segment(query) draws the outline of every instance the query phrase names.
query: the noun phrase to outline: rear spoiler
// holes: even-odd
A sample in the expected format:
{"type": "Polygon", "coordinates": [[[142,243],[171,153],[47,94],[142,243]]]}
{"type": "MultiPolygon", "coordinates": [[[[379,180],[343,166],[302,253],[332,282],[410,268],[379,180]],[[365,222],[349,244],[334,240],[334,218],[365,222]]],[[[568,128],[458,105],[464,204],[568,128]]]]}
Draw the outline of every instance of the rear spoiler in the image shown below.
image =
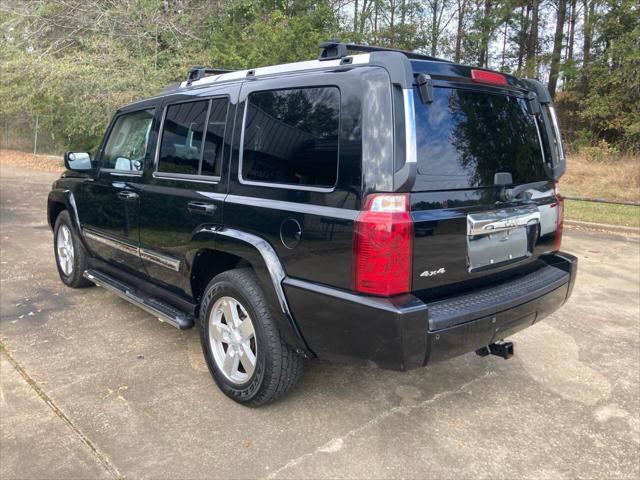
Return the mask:
{"type": "Polygon", "coordinates": [[[530,79],[523,79],[522,81],[535,95],[528,101],[537,102],[540,106],[539,112],[535,109],[536,112],[542,120],[544,126],[546,139],[549,143],[548,148],[551,153],[551,159],[546,159],[545,168],[547,175],[557,182],[565,172],[566,166],[560,132],[554,105],[550,94],[546,86],[538,80],[530,79]]]}

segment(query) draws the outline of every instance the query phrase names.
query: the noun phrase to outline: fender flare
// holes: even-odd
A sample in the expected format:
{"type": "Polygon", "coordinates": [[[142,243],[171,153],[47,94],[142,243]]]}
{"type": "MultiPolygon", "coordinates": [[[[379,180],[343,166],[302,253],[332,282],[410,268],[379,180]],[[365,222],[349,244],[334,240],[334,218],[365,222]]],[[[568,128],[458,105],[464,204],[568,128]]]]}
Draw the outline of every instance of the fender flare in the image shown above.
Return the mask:
{"type": "Polygon", "coordinates": [[[63,204],[70,215],[72,223],[72,227],[83,246],[88,251],[90,251],[86,243],[83,235],[80,221],[77,210],[77,206],[73,192],[71,190],[56,188],[49,192],[47,203],[47,217],[48,223],[51,229],[54,230],[55,223],[52,218],[52,211],[54,203],[63,204]]]}
{"type": "Polygon", "coordinates": [[[215,250],[231,254],[244,259],[251,264],[266,294],[268,303],[280,330],[284,337],[286,343],[292,346],[300,353],[310,356],[315,356],[307,344],[296,322],[290,309],[281,283],[286,277],[286,273],[275,250],[264,238],[247,232],[231,228],[204,227],[197,233],[207,233],[215,235],[215,250]]]}

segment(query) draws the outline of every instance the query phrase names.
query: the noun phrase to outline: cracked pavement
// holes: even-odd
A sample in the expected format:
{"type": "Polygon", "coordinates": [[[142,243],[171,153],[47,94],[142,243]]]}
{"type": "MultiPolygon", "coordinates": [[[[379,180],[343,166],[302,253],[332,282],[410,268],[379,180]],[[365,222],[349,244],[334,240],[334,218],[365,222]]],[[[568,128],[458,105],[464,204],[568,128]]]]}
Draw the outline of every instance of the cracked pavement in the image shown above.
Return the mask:
{"type": "Polygon", "coordinates": [[[181,332],[98,287],[72,291],[59,282],[53,258],[52,235],[45,221],[46,197],[55,174],[2,167],[0,174],[0,478],[425,478],[636,478],[640,477],[640,239],[566,230],[563,248],[580,257],[580,271],[572,299],[564,308],[540,323],[514,336],[515,356],[509,362],[496,357],[481,358],[470,354],[426,368],[403,373],[317,361],[308,362],[300,383],[285,399],[261,409],[250,409],[233,403],[215,388],[202,358],[197,329],[181,332]]]}

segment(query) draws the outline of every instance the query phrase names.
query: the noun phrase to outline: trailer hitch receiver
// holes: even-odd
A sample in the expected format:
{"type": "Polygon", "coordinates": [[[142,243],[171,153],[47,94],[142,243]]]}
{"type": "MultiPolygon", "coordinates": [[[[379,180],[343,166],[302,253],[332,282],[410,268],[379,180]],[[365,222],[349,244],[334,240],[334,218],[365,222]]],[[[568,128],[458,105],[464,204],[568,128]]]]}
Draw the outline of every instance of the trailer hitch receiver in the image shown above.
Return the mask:
{"type": "Polygon", "coordinates": [[[502,340],[497,342],[496,342],[489,345],[476,350],[476,354],[482,357],[488,356],[489,354],[496,355],[504,359],[508,359],[512,357],[514,353],[514,344],[511,342],[506,342],[502,340]]]}

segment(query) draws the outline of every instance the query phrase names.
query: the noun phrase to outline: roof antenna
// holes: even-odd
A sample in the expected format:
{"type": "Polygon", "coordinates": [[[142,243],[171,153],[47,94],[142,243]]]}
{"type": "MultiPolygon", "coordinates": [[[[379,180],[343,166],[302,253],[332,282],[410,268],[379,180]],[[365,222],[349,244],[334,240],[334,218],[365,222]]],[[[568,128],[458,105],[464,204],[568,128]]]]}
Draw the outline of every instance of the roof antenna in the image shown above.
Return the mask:
{"type": "Polygon", "coordinates": [[[187,85],[191,85],[193,82],[199,80],[204,76],[205,72],[205,68],[201,66],[194,66],[189,69],[187,77],[187,85]]]}
{"type": "Polygon", "coordinates": [[[318,46],[321,48],[321,52],[318,58],[320,61],[340,59],[348,55],[347,50],[347,45],[341,43],[336,39],[323,42],[318,46]]]}

